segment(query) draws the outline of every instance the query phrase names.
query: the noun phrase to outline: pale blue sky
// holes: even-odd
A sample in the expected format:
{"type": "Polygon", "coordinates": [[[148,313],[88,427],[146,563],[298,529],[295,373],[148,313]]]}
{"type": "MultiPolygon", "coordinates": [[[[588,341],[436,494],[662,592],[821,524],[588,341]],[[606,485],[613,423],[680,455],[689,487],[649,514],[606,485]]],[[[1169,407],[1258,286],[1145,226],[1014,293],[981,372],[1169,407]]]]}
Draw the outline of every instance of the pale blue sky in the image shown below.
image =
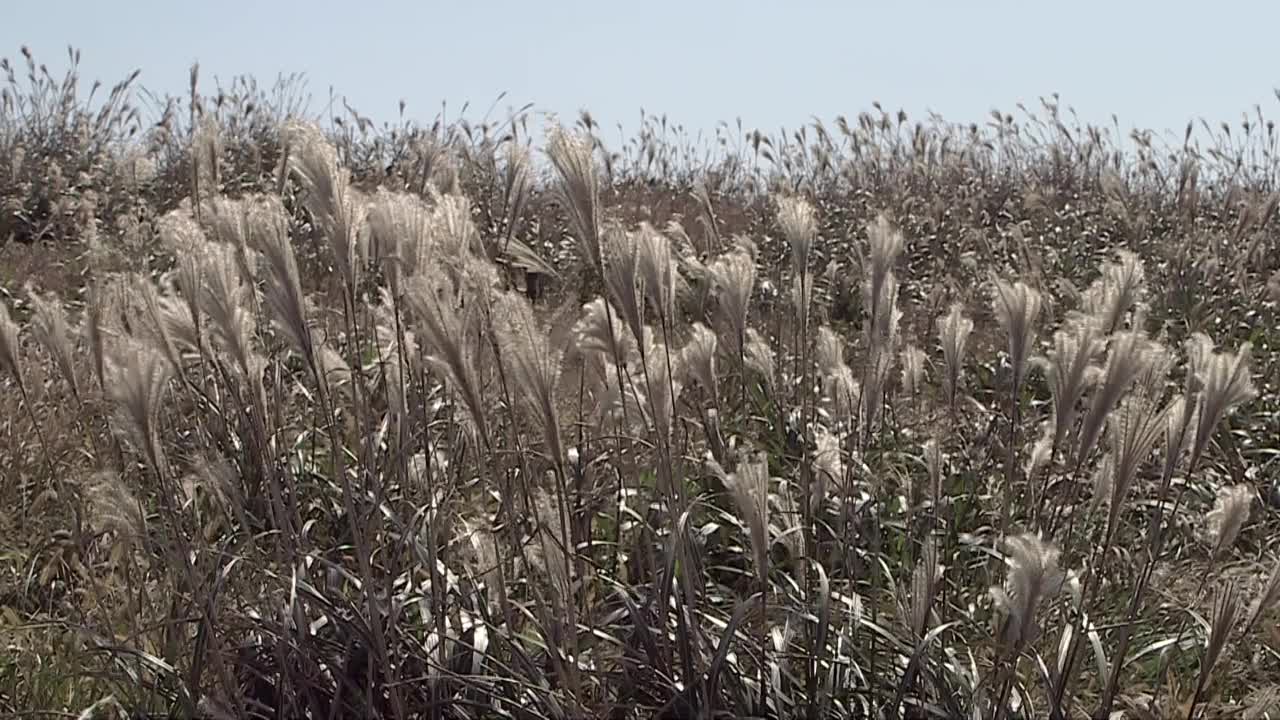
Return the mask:
{"type": "Polygon", "coordinates": [[[634,124],[642,107],[694,128],[711,129],[719,119],[769,130],[868,109],[874,99],[919,118],[932,109],[955,121],[982,121],[993,106],[1012,112],[1017,101],[1029,103],[1056,90],[1087,119],[1106,123],[1114,111],[1124,126],[1181,129],[1192,116],[1235,121],[1256,103],[1269,115],[1280,115],[1273,88],[1280,85],[1279,2],[1083,2],[776,2],[703,0],[482,2],[302,1],[34,1],[6,3],[0,28],[0,54],[14,59],[24,42],[52,69],[63,68],[67,43],[82,48],[84,75],[111,83],[136,67],[148,89],[182,93],[191,61],[199,60],[205,78],[252,73],[265,85],[280,72],[303,71],[318,105],[332,86],[364,114],[389,120],[403,98],[411,115],[429,121],[445,99],[454,110],[468,100],[482,112],[502,90],[512,106],[533,102],[538,109],[572,115],[586,107],[605,125],[634,124]]]}

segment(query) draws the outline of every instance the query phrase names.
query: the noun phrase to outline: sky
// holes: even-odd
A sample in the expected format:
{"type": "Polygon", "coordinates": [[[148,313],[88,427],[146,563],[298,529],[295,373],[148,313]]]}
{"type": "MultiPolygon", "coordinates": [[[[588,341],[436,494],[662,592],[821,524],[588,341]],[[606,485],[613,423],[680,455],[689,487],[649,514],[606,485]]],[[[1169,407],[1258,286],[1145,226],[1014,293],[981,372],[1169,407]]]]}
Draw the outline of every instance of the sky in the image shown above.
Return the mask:
{"type": "Polygon", "coordinates": [[[190,65],[198,60],[206,91],[214,79],[250,73],[266,86],[280,73],[304,72],[316,109],[322,109],[331,89],[363,114],[383,121],[395,118],[401,99],[409,116],[429,123],[447,101],[451,116],[469,101],[476,120],[505,92],[496,114],[526,103],[569,118],[586,108],[606,127],[636,127],[642,109],[696,130],[711,131],[720,120],[769,131],[869,110],[873,101],[919,119],[932,110],[956,122],[983,122],[994,107],[1008,112],[1055,92],[1087,121],[1109,124],[1114,112],[1122,126],[1181,131],[1191,117],[1234,121],[1258,104],[1269,117],[1280,107],[1272,89],[1280,86],[1274,31],[1280,24],[1280,3],[1110,0],[929,2],[658,0],[639,2],[547,0],[491,0],[487,2],[279,0],[202,2],[177,0],[49,0],[6,4],[0,31],[0,56],[15,58],[24,43],[55,72],[65,68],[68,44],[82,50],[82,75],[109,85],[136,68],[143,86],[158,93],[184,94],[190,65]]]}

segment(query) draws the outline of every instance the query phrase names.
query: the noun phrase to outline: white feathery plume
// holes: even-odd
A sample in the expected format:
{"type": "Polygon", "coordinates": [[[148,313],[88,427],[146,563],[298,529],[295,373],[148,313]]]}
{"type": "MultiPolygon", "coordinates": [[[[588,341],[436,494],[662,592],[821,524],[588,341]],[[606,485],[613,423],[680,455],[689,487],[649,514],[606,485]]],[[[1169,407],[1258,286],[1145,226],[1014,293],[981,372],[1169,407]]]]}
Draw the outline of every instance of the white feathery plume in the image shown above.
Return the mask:
{"type": "Polygon", "coordinates": [[[555,189],[559,200],[568,214],[577,240],[581,256],[589,262],[592,268],[600,269],[602,261],[600,231],[600,204],[601,182],[593,154],[593,145],[590,137],[569,133],[557,124],[549,129],[546,151],[555,171],[558,182],[555,189]]]}
{"type": "Polygon", "coordinates": [[[1002,616],[998,634],[1000,640],[1006,647],[1020,649],[1033,642],[1040,632],[1035,616],[1038,608],[1043,602],[1056,596],[1065,584],[1067,574],[1058,566],[1060,552],[1037,535],[1026,534],[1005,539],[1007,553],[1006,562],[1009,568],[1004,587],[993,587],[990,592],[1002,616]]]}
{"type": "Polygon", "coordinates": [[[958,302],[950,306],[948,314],[940,318],[938,324],[938,333],[944,357],[943,391],[949,406],[954,407],[959,387],[967,344],[974,327],[972,320],[964,316],[962,307],[958,302]]]}
{"type": "Polygon", "coordinates": [[[1095,322],[1088,316],[1070,316],[1063,327],[1054,334],[1052,349],[1044,356],[1035,358],[1034,362],[1042,368],[1049,385],[1053,412],[1050,438],[1051,448],[1061,448],[1063,440],[1074,424],[1078,405],[1085,392],[1101,374],[1101,370],[1092,361],[1101,351],[1104,344],[1098,333],[1095,322]]]}
{"type": "Polygon", "coordinates": [[[75,370],[74,348],[72,342],[72,335],[63,307],[55,295],[43,296],[28,285],[28,291],[33,311],[31,326],[33,335],[43,345],[53,358],[58,369],[76,397],[80,397],[80,386],[75,370]]]}
{"type": "Polygon", "coordinates": [[[708,269],[712,278],[718,303],[719,313],[724,323],[733,333],[735,346],[742,342],[746,333],[750,302],[756,279],[756,263],[752,249],[739,244],[739,247],[720,257],[710,265],[708,269]]]}
{"type": "Polygon", "coordinates": [[[1106,538],[1108,542],[1113,537],[1125,500],[1140,467],[1150,456],[1157,442],[1161,440],[1166,426],[1167,408],[1158,410],[1151,400],[1140,394],[1135,394],[1122,401],[1108,419],[1108,434],[1111,462],[1110,503],[1106,538]]]}
{"type": "Polygon", "coordinates": [[[606,307],[606,300],[602,297],[598,297],[582,307],[583,315],[573,328],[577,341],[577,351],[588,355],[595,354],[604,362],[628,362],[638,351],[634,337],[626,333],[617,312],[606,307]],[[615,319],[610,329],[609,315],[611,312],[615,319]]]}
{"type": "Polygon", "coordinates": [[[548,343],[548,331],[539,325],[526,298],[508,292],[498,295],[494,310],[494,328],[504,360],[512,369],[514,388],[541,426],[547,451],[559,467],[565,460],[556,405],[556,391],[560,377],[562,351],[548,343]]]}
{"type": "Polygon", "coordinates": [[[903,236],[882,213],[868,227],[868,239],[869,263],[864,271],[863,302],[870,309],[869,314],[872,318],[877,318],[880,314],[878,305],[884,295],[884,288],[905,245],[903,236]]]}
{"type": "Polygon", "coordinates": [[[817,225],[814,210],[811,204],[803,198],[795,196],[779,196],[777,200],[777,221],[791,249],[792,261],[792,270],[797,274],[806,273],[811,252],[817,236],[817,225]]]}
{"type": "MultiPolygon", "coordinates": [[[[1116,263],[1104,263],[1101,276],[1083,294],[1081,308],[1083,312],[1095,318],[1104,334],[1110,334],[1123,329],[1124,314],[1141,301],[1145,290],[1145,274],[1142,261],[1134,252],[1120,249],[1116,263]]],[[[1134,322],[1132,330],[1141,330],[1141,323],[1134,322]]]]}
{"type": "Polygon", "coordinates": [[[18,326],[12,319],[7,307],[4,303],[0,303],[0,363],[14,378],[20,385],[23,381],[22,365],[20,357],[19,330],[18,326]]]}
{"type": "Polygon", "coordinates": [[[1250,365],[1252,344],[1246,342],[1234,353],[1203,352],[1193,364],[1192,369],[1201,388],[1197,411],[1197,420],[1192,449],[1192,458],[1199,458],[1217,427],[1225,417],[1237,407],[1255,397],[1256,391],[1252,383],[1250,365]]]}
{"type": "Polygon", "coordinates": [[[123,422],[129,436],[155,472],[162,475],[167,474],[167,464],[159,435],[159,414],[172,372],[172,367],[158,350],[150,345],[134,341],[121,345],[110,359],[108,393],[120,412],[118,416],[123,422]]]}
{"type": "Polygon", "coordinates": [[[994,279],[992,297],[992,310],[1007,336],[1012,373],[1012,386],[1015,393],[1021,389],[1026,369],[1026,361],[1037,336],[1037,324],[1043,302],[1040,293],[1022,282],[1010,283],[1001,279],[994,279]]]}
{"type": "Polygon", "coordinates": [[[673,322],[678,272],[669,239],[647,223],[641,223],[636,240],[638,273],[642,280],[646,297],[665,322],[673,322]]]}
{"type": "Polygon", "coordinates": [[[776,372],[773,349],[765,339],[753,328],[749,328],[746,334],[746,346],[745,351],[747,368],[756,372],[762,376],[766,386],[772,388],[776,372]]]}
{"type": "Polygon", "coordinates": [[[1095,445],[1103,430],[1107,417],[1139,375],[1143,373],[1155,360],[1152,342],[1141,332],[1123,331],[1113,335],[1107,359],[1093,394],[1080,429],[1076,456],[1078,465],[1082,464],[1095,445]]]}
{"type": "Polygon", "coordinates": [[[769,487],[768,460],[762,453],[755,457],[740,463],[735,472],[728,474],[725,480],[737,506],[739,514],[747,527],[757,578],[762,583],[767,582],[769,541],[768,533],[769,487]]]}
{"type": "Polygon", "coordinates": [[[1246,623],[1246,633],[1252,631],[1263,617],[1280,602],[1280,561],[1277,561],[1274,566],[1257,599],[1254,604],[1246,623]]]}
{"type": "Polygon", "coordinates": [[[702,386],[714,404],[717,396],[717,377],[716,360],[717,338],[714,332],[701,323],[694,323],[691,329],[691,336],[681,351],[681,364],[688,376],[702,386]]]}
{"type": "Polygon", "coordinates": [[[606,228],[603,238],[604,270],[604,282],[612,306],[620,311],[622,319],[639,346],[644,344],[644,324],[645,278],[640,273],[640,251],[638,234],[628,232],[617,226],[606,228]]]}
{"type": "Polygon", "coordinates": [[[1221,488],[1217,492],[1215,503],[1207,518],[1207,530],[1212,543],[1212,556],[1214,560],[1219,560],[1231,549],[1248,519],[1254,498],[1254,492],[1245,483],[1221,488]]]}
{"type": "Polygon", "coordinates": [[[339,273],[350,290],[354,291],[360,281],[359,272],[366,250],[364,244],[367,239],[363,232],[365,207],[363,200],[351,183],[350,172],[339,164],[337,151],[318,127],[308,123],[290,122],[285,129],[290,151],[288,157],[289,169],[299,179],[305,192],[303,203],[311,213],[329,245],[339,273]]]}
{"type": "Polygon", "coordinates": [[[923,350],[913,344],[909,344],[901,352],[902,379],[901,383],[903,392],[907,395],[913,397],[920,393],[924,387],[925,369],[927,358],[923,350]]]}

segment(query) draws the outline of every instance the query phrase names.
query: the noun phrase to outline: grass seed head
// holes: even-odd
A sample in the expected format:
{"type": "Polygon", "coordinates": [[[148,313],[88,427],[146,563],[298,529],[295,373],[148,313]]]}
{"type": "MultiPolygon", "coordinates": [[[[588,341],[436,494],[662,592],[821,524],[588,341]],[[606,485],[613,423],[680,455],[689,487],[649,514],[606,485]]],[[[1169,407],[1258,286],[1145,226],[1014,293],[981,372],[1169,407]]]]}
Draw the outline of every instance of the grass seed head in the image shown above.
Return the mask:
{"type": "Polygon", "coordinates": [[[1214,560],[1219,560],[1230,551],[1249,517],[1255,493],[1248,485],[1242,484],[1219,488],[1214,505],[1207,517],[1207,532],[1212,544],[1212,556],[1214,560]]]}

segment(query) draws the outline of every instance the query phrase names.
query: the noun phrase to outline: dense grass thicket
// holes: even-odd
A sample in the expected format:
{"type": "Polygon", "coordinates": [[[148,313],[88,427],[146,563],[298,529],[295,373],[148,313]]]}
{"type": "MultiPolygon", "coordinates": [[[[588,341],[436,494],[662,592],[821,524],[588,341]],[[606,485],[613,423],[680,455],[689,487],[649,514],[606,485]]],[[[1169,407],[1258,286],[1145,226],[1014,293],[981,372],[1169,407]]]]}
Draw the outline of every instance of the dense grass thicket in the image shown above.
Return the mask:
{"type": "Polygon", "coordinates": [[[187,98],[152,98],[127,79],[109,90],[83,88],[75,69],[55,79],[24,48],[0,93],[0,714],[25,717],[418,718],[1267,718],[1280,716],[1277,412],[1280,158],[1274,126],[1259,109],[1234,124],[1191,126],[1175,140],[1081,124],[1054,99],[970,126],[874,111],[771,136],[724,124],[708,145],[652,115],[634,138],[613,139],[589,116],[536,128],[527,107],[502,117],[380,127],[335,102],[319,118],[297,77],[264,89],[247,79],[207,94],[194,68],[187,98]]]}

